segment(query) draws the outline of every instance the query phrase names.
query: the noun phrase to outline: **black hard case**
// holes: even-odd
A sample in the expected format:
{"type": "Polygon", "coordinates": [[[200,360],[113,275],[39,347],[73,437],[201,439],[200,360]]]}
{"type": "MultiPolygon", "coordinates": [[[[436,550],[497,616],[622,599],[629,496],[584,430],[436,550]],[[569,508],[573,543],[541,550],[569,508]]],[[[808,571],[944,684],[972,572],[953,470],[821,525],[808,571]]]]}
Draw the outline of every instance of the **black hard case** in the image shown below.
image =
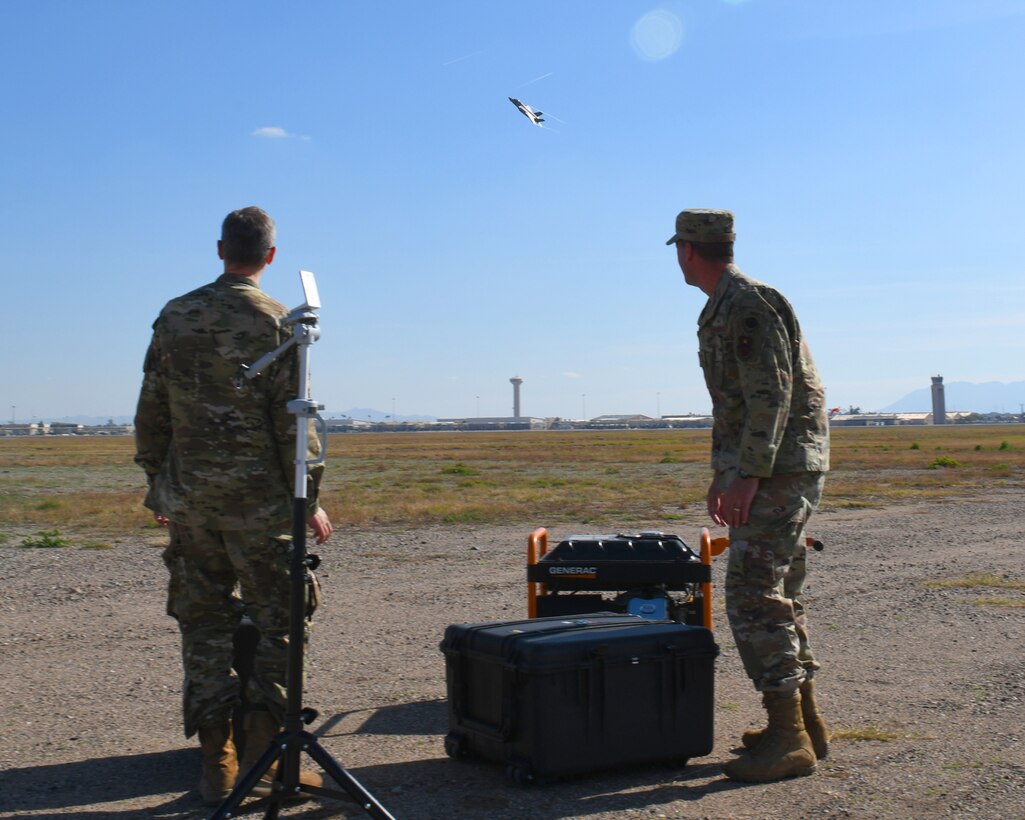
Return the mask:
{"type": "Polygon", "coordinates": [[[713,743],[714,660],[719,651],[709,630],[672,621],[647,620],[634,615],[597,614],[571,618],[560,617],[448,626],[441,647],[445,655],[450,728],[445,749],[452,757],[476,757],[508,763],[510,773],[518,782],[559,777],[614,767],[660,761],[684,765],[689,758],[710,753],[713,743]]]}

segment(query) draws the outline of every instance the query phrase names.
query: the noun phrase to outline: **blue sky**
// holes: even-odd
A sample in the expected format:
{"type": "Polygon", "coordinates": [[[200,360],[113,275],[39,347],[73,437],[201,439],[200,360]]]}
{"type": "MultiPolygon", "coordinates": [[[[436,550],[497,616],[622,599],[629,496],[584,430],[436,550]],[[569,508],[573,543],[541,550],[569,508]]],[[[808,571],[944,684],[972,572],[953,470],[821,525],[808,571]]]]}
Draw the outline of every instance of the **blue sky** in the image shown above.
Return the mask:
{"type": "Polygon", "coordinates": [[[3,348],[0,412],[22,419],[133,413],[151,324],[165,301],[218,275],[215,241],[225,212],[258,203],[278,220],[279,252],[262,285],[287,305],[300,302],[299,268],[315,271],[323,300],[321,341],[312,349],[314,396],[333,414],[355,407],[444,417],[512,414],[511,376],[521,376],[523,413],[537,416],[703,412],[710,406],[696,359],[695,321],[705,297],[684,283],[666,239],[682,207],[728,207],[737,213],[737,262],[746,273],[780,287],[798,311],[834,406],[883,407],[941,374],[949,381],[1023,380],[1025,309],[1025,162],[1025,3],[994,0],[863,0],[841,3],[801,0],[422,2],[26,2],[0,1],[0,71],[5,79],[0,136],[0,256],[8,343],[3,348]],[[506,99],[513,95],[550,115],[545,129],[532,126],[506,99]]]}

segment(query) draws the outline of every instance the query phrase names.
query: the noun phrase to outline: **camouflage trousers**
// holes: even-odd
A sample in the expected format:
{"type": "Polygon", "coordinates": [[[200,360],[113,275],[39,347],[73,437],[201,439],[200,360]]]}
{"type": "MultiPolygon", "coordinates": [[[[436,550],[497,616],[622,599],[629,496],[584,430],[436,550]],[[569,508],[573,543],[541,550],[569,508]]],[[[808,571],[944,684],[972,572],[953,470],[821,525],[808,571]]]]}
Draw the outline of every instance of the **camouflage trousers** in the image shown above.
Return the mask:
{"type": "Polygon", "coordinates": [[[181,634],[184,672],[183,709],[185,735],[190,738],[199,727],[227,720],[240,702],[240,683],[233,666],[233,638],[242,616],[239,591],[247,614],[261,632],[245,694],[248,705],[267,709],[282,722],[285,714],[290,595],[289,570],[292,538],[289,531],[216,531],[170,523],[170,544],[162,556],[170,574],[167,605],[168,614],[177,619],[181,634]]]}
{"type": "Polygon", "coordinates": [[[728,618],[745,671],[759,691],[792,691],[819,669],[810,645],[806,612],[802,600],[806,571],[805,525],[821,498],[825,477],[823,473],[796,473],[761,479],[746,525],[730,530],[729,557],[725,582],[725,601],[728,618]]]}

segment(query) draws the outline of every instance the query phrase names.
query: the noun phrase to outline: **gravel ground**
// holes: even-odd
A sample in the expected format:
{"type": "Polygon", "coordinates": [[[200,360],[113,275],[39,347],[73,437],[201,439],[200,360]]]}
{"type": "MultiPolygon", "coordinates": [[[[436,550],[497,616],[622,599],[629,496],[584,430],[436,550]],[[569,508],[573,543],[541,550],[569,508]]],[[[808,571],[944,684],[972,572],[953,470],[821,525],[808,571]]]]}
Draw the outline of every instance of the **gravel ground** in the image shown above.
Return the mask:
{"type": "MultiPolygon", "coordinates": [[[[683,768],[653,767],[603,773],[545,786],[523,787],[507,782],[503,766],[449,761],[442,746],[447,724],[443,659],[437,647],[447,624],[524,617],[526,536],[536,526],[342,530],[321,551],[325,604],[317,614],[305,702],[322,713],[312,727],[326,749],[398,818],[615,818],[940,817],[1025,818],[1025,608],[1025,592],[1012,590],[928,587],[927,582],[985,573],[1024,579],[1025,489],[1010,489],[989,497],[869,510],[821,512],[811,530],[827,548],[811,555],[808,603],[817,652],[825,667],[818,678],[821,706],[833,729],[842,733],[813,777],[765,785],[732,784],[721,773],[743,730],[763,720],[758,698],[744,677],[717,598],[716,741],[712,753],[683,768]]],[[[165,580],[158,542],[141,540],[106,550],[0,548],[0,666],[4,688],[0,718],[0,817],[170,818],[207,816],[194,789],[199,767],[197,746],[182,737],[178,715],[180,675],[177,627],[162,611],[165,580]]],[[[350,802],[323,800],[288,808],[286,816],[315,818],[363,816],[350,802]]],[[[694,516],[665,528],[695,545],[703,521],[694,516]]],[[[551,538],[597,529],[592,524],[552,527],[551,538]]],[[[720,558],[713,574],[718,592],[725,562],[720,558]]]]}

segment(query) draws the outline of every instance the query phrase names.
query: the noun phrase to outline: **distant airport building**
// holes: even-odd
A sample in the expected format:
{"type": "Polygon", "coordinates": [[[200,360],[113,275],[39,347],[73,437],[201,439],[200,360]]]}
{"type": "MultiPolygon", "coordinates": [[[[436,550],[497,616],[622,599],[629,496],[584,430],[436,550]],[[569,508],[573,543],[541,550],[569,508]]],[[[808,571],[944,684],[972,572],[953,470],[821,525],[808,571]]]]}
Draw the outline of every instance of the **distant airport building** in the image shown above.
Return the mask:
{"type": "Polygon", "coordinates": [[[709,415],[686,414],[688,415],[667,415],[660,417],[665,426],[671,428],[709,428],[713,426],[714,422],[713,417],[709,415]]]}
{"type": "Polygon", "coordinates": [[[550,427],[551,420],[526,416],[516,417],[494,417],[442,418],[434,425],[434,429],[443,430],[447,429],[458,430],[483,431],[488,430],[544,430],[550,427]]]}
{"type": "Polygon", "coordinates": [[[22,436],[31,435],[54,436],[94,436],[98,435],[113,436],[130,435],[134,434],[134,425],[109,423],[102,425],[93,425],[64,422],[45,422],[41,421],[24,424],[8,424],[0,425],[0,436],[22,436]]]}
{"type": "Polygon", "coordinates": [[[326,430],[329,433],[342,432],[350,432],[358,430],[370,430],[374,425],[374,421],[345,417],[343,418],[330,418],[326,419],[326,430]]]}
{"type": "MultiPolygon", "coordinates": [[[[877,427],[923,425],[933,425],[933,414],[928,412],[907,412],[905,413],[858,413],[854,414],[834,413],[830,415],[829,424],[834,427],[877,427]]],[[[946,423],[977,423],[983,421],[979,415],[964,411],[950,411],[945,414],[946,423]]],[[[987,419],[992,422],[1005,422],[1007,419],[987,419]]]]}
{"type": "Polygon", "coordinates": [[[617,429],[625,429],[649,426],[655,421],[652,418],[642,414],[608,414],[595,417],[588,422],[588,426],[592,428],[617,429]]]}
{"type": "Polygon", "coordinates": [[[931,414],[924,412],[917,413],[856,413],[852,414],[836,413],[830,415],[829,424],[838,427],[875,427],[913,425],[926,425],[931,423],[931,414]]]}
{"type": "Polygon", "coordinates": [[[0,435],[7,436],[21,436],[44,435],[48,432],[46,425],[38,424],[34,423],[11,423],[0,426],[0,435]]]}
{"type": "Polygon", "coordinates": [[[947,424],[947,416],[945,408],[945,399],[943,381],[943,376],[933,376],[931,389],[932,395],[933,425],[947,424]]]}
{"type": "Polygon", "coordinates": [[[571,423],[574,428],[597,429],[661,429],[684,428],[708,428],[713,426],[713,420],[711,416],[703,415],[666,415],[654,418],[643,414],[607,414],[571,423]]]}

